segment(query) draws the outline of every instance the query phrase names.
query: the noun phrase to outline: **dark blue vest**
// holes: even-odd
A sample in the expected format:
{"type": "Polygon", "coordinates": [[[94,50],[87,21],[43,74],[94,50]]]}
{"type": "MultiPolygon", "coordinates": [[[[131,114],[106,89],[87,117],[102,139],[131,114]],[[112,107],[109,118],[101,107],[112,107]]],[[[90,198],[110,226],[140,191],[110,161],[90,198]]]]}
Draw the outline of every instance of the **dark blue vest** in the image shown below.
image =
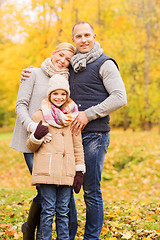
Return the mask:
{"type": "MultiPolygon", "coordinates": [[[[109,57],[104,54],[102,54],[98,59],[93,62],[89,64],[87,64],[85,71],[80,71],[77,73],[74,72],[73,68],[70,67],[70,75],[69,80],[70,84],[71,98],[75,101],[78,106],[79,111],[83,111],[91,107],[100,103],[108,97],[109,95],[105,88],[103,84],[103,82],[99,75],[99,71],[102,64],[107,60],[112,60],[118,68],[118,66],[114,59],[113,59],[109,57]]],[[[108,114],[106,117],[101,118],[97,118],[97,119],[92,121],[87,124],[83,131],[92,132],[106,132],[110,131],[110,118],[108,114]]]]}

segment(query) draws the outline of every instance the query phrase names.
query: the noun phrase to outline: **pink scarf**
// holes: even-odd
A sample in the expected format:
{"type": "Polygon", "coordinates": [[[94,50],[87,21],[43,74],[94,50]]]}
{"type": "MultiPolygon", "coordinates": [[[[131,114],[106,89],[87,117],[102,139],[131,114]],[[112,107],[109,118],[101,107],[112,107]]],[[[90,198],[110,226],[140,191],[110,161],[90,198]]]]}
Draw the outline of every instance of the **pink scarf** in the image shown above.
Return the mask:
{"type": "Polygon", "coordinates": [[[73,100],[69,98],[65,105],[64,109],[60,109],[55,106],[54,106],[47,98],[42,101],[41,106],[42,111],[45,121],[50,125],[58,128],[62,128],[69,125],[74,121],[78,114],[78,108],[74,101],[73,100]]]}

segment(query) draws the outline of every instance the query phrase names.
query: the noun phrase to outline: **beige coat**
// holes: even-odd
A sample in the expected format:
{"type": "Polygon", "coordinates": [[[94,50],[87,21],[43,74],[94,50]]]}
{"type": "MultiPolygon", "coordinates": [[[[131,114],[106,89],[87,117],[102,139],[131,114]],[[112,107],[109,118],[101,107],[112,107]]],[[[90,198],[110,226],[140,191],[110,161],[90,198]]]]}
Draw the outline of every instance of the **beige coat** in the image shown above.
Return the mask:
{"type": "MultiPolygon", "coordinates": [[[[72,134],[69,126],[62,128],[57,128],[49,125],[49,131],[52,135],[52,140],[48,143],[43,143],[42,140],[36,140],[33,134],[30,135],[27,140],[27,146],[31,151],[35,152],[34,155],[33,169],[31,181],[31,185],[37,185],[42,183],[46,184],[67,185],[73,185],[74,176],[76,171],[81,171],[85,172],[84,155],[82,143],[81,133],[77,136],[72,134]]],[[[45,122],[41,109],[32,116],[33,121],[38,122],[41,120],[45,122]]]]}

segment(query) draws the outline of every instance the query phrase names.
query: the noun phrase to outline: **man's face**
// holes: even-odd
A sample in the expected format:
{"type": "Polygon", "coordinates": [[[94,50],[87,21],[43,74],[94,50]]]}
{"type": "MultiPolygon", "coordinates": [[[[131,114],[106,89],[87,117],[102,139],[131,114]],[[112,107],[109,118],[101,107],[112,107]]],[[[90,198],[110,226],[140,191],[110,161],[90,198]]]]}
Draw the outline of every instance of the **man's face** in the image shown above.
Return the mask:
{"type": "Polygon", "coordinates": [[[96,36],[94,32],[89,25],[90,24],[84,23],[84,24],[80,24],[75,26],[73,34],[73,39],[72,37],[73,42],[78,50],[82,53],[87,53],[93,49],[96,38],[96,36]]]}

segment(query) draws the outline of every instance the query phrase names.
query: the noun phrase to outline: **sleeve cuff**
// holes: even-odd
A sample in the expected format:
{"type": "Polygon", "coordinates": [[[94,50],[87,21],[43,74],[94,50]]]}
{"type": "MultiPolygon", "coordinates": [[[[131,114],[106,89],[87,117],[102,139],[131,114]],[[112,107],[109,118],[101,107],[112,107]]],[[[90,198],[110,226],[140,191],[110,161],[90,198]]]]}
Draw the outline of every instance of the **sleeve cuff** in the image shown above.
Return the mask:
{"type": "Polygon", "coordinates": [[[31,139],[32,143],[37,144],[42,144],[43,140],[44,142],[44,137],[39,140],[34,137],[34,133],[33,132],[30,136],[30,141],[31,139]]]}
{"type": "Polygon", "coordinates": [[[82,171],[84,174],[86,172],[86,168],[85,165],[76,165],[76,171],[82,171]]]}
{"type": "Polygon", "coordinates": [[[87,109],[86,108],[85,112],[89,122],[95,119],[93,116],[93,114],[92,107],[91,107],[87,109]]]}
{"type": "Polygon", "coordinates": [[[29,132],[30,126],[32,123],[33,122],[30,122],[27,127],[27,131],[29,132]]]}

